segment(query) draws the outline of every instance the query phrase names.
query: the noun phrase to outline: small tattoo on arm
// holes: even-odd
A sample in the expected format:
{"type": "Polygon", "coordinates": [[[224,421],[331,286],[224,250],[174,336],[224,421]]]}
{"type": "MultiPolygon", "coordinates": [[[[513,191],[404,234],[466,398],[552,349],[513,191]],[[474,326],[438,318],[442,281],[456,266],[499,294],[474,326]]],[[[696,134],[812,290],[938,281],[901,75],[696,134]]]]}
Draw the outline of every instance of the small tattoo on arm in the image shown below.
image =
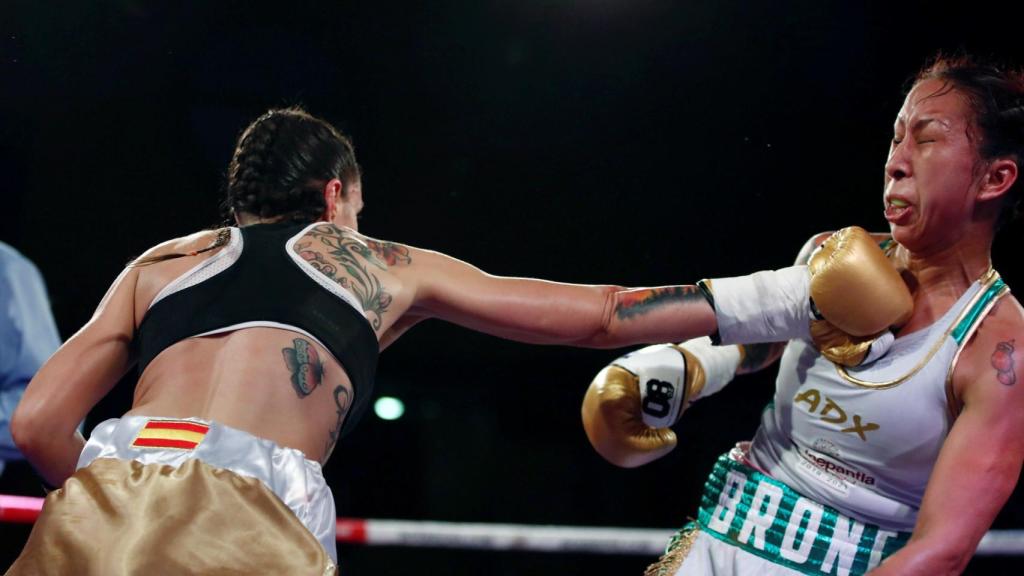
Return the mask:
{"type": "Polygon", "coordinates": [[[998,343],[991,357],[990,361],[992,366],[997,372],[997,378],[1000,383],[1006,386],[1011,386],[1015,384],[1016,380],[1013,354],[1015,349],[1014,345],[1015,339],[998,343]]]}
{"type": "Polygon", "coordinates": [[[621,320],[645,314],[660,306],[682,302],[705,302],[704,298],[697,286],[674,286],[667,287],[639,290],[624,293],[615,307],[615,316],[621,320]]]}
{"type": "Polygon", "coordinates": [[[333,429],[329,431],[328,439],[326,445],[322,462],[326,462],[330,456],[339,437],[343,421],[349,410],[351,400],[349,390],[343,386],[339,385],[333,390],[333,395],[336,406],[336,412],[337,418],[336,423],[333,429]]]}
{"type": "Polygon", "coordinates": [[[291,374],[291,382],[300,399],[308,396],[323,380],[324,368],[316,348],[312,343],[304,339],[296,338],[293,342],[293,347],[287,347],[282,349],[285,364],[291,374]]]}

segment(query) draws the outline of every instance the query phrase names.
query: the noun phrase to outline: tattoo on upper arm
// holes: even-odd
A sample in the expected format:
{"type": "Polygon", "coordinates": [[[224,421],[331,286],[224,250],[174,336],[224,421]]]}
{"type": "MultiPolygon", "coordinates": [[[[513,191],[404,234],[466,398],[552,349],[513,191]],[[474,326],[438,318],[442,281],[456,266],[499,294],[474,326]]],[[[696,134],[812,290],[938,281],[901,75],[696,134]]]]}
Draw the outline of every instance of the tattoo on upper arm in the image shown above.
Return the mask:
{"type": "Polygon", "coordinates": [[[375,271],[386,271],[389,266],[403,266],[412,263],[408,248],[403,245],[361,238],[344,232],[332,225],[324,224],[313,228],[309,234],[328,248],[329,259],[315,250],[310,249],[311,242],[297,243],[296,249],[302,257],[321,273],[356,295],[364,311],[370,314],[369,320],[374,329],[380,328],[383,316],[394,300],[375,271]],[[345,274],[339,274],[339,270],[344,270],[345,274]]]}
{"type": "Polygon", "coordinates": [[[314,345],[310,342],[300,338],[295,338],[292,347],[283,348],[282,352],[286,366],[291,374],[291,382],[299,398],[303,398],[309,395],[323,380],[325,368],[314,345]]]}
{"type": "Polygon", "coordinates": [[[621,320],[645,314],[653,309],[664,305],[685,302],[702,302],[706,301],[697,286],[674,286],[625,292],[615,306],[614,310],[616,317],[621,320]]]}
{"type": "Polygon", "coordinates": [[[339,385],[334,389],[333,393],[334,401],[336,405],[336,412],[337,418],[335,426],[329,432],[322,462],[325,462],[330,456],[339,437],[343,421],[350,408],[351,398],[349,390],[343,386],[339,385]]]}
{"type": "Polygon", "coordinates": [[[1000,383],[1007,386],[1011,386],[1015,384],[1016,380],[1013,354],[1015,349],[1014,345],[1015,339],[998,343],[991,357],[990,361],[992,366],[997,371],[997,378],[1000,383]]]}

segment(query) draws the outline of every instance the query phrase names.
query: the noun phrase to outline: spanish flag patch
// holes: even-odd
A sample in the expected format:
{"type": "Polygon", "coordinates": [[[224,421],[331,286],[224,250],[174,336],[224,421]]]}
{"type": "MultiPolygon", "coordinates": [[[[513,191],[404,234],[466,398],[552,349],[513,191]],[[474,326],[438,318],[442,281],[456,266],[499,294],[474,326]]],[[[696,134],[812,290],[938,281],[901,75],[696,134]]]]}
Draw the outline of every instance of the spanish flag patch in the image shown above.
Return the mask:
{"type": "Polygon", "coordinates": [[[188,450],[192,450],[202,441],[209,429],[208,425],[188,421],[172,420],[151,420],[143,428],[132,443],[132,447],[143,448],[168,448],[188,450]]]}

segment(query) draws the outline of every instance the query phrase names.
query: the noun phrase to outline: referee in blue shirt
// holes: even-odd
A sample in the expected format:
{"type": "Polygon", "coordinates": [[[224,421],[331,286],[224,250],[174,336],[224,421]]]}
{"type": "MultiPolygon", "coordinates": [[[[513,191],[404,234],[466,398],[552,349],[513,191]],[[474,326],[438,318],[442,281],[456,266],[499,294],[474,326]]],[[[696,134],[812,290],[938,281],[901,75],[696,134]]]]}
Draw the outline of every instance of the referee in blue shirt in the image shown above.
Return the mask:
{"type": "Polygon", "coordinates": [[[28,383],[43,363],[60,346],[60,338],[51,312],[43,278],[34,264],[9,245],[0,242],[0,475],[7,460],[19,460],[23,458],[13,443],[9,426],[11,416],[28,383]]]}

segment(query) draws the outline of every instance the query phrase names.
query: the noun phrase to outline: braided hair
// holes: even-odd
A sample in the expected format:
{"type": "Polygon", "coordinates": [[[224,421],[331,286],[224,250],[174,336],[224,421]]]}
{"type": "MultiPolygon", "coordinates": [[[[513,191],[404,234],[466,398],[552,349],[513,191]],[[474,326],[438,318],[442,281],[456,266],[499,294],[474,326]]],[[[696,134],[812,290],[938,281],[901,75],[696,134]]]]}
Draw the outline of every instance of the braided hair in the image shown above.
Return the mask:
{"type": "Polygon", "coordinates": [[[296,107],[271,110],[259,117],[242,132],[228,169],[225,200],[223,206],[230,216],[245,213],[258,217],[299,222],[312,222],[322,217],[326,208],[322,193],[327,182],[336,177],[343,182],[343,198],[347,193],[347,185],[360,177],[351,142],[330,124],[296,107]]]}
{"type": "MultiPolygon", "coordinates": [[[[360,172],[350,140],[327,122],[311,115],[299,107],[270,110],[251,123],[240,135],[227,172],[226,193],[222,208],[229,220],[242,213],[268,219],[300,223],[316,221],[324,215],[326,208],[323,196],[324,186],[333,178],[343,182],[342,197],[347,197],[349,183],[359,179],[360,172]]],[[[174,253],[142,258],[132,262],[130,266],[140,266],[186,256],[192,256],[221,247],[230,241],[230,229],[220,228],[213,242],[202,249],[187,253],[174,253]]]]}
{"type": "MultiPolygon", "coordinates": [[[[937,79],[947,83],[965,97],[974,115],[973,124],[979,138],[978,149],[980,157],[985,161],[1001,157],[1011,157],[1021,169],[1024,161],[1024,70],[964,54],[958,55],[939,54],[918,73],[913,80],[913,84],[930,79],[937,79]]],[[[1007,192],[996,225],[997,229],[1015,219],[1020,213],[1022,178],[1018,178],[1007,192]]]]}

